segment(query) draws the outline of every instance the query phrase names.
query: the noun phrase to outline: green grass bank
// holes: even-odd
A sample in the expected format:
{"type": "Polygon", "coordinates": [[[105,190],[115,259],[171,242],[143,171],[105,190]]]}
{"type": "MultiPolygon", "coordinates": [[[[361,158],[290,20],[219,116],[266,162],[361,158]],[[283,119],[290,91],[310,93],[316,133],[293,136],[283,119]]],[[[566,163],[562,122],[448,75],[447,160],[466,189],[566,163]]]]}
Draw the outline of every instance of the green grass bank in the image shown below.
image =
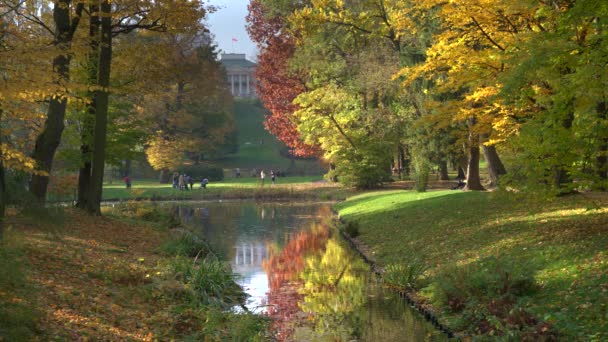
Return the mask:
{"type": "Polygon", "coordinates": [[[199,184],[195,184],[194,189],[189,191],[182,191],[172,188],[172,184],[161,184],[156,180],[134,180],[131,189],[127,189],[123,183],[105,184],[103,191],[103,200],[107,201],[126,200],[203,200],[226,199],[264,199],[269,200],[286,198],[308,200],[336,200],[343,199],[355,192],[336,184],[323,182],[321,176],[295,176],[293,177],[278,177],[275,184],[271,184],[270,179],[266,179],[263,185],[258,178],[249,177],[237,178],[231,178],[216,182],[209,183],[206,188],[201,189],[199,184]]]}
{"type": "Polygon", "coordinates": [[[608,340],[608,194],[582,194],[552,199],[532,199],[519,194],[448,191],[421,193],[402,191],[373,192],[351,197],[335,206],[347,230],[371,249],[367,252],[381,265],[386,267],[385,279],[397,286],[414,288],[418,297],[433,309],[442,323],[465,335],[497,335],[519,339],[608,340]]]}

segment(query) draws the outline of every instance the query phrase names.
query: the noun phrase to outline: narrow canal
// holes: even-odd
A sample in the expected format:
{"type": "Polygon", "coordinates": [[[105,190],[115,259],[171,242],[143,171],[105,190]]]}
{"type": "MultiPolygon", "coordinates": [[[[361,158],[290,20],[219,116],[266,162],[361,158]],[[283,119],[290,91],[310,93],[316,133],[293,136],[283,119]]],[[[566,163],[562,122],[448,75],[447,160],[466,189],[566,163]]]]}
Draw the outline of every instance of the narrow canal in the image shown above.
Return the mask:
{"type": "Polygon", "coordinates": [[[294,204],[242,202],[182,203],[175,208],[184,224],[188,225],[204,236],[222,259],[230,261],[233,271],[239,275],[238,282],[250,296],[247,305],[249,310],[272,317],[274,322],[272,328],[276,336],[285,341],[409,341],[444,340],[444,336],[436,330],[392,291],[384,289],[370,270],[369,266],[326,224],[331,215],[330,204],[294,204]]]}

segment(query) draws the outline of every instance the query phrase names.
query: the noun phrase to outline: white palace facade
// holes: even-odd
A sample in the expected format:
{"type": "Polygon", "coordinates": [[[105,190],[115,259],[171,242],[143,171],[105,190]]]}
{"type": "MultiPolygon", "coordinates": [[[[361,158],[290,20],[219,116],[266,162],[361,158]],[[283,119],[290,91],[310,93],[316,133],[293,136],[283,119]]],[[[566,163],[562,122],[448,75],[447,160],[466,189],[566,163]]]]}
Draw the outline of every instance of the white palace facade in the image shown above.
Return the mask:
{"type": "Polygon", "coordinates": [[[246,59],[246,54],[226,53],[221,55],[221,59],[220,60],[226,69],[227,79],[231,92],[234,97],[249,98],[256,98],[255,87],[256,82],[254,76],[256,64],[246,59]]]}

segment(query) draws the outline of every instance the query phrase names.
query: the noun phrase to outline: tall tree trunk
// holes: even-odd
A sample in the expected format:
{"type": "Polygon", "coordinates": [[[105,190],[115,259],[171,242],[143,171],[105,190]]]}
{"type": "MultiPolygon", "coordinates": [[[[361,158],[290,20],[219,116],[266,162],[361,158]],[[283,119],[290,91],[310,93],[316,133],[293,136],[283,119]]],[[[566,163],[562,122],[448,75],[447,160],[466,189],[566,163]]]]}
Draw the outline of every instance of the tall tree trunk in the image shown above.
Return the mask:
{"type": "Polygon", "coordinates": [[[468,146],[469,154],[467,170],[467,177],[466,184],[463,190],[485,190],[480,181],[479,168],[480,154],[479,141],[479,137],[477,133],[474,133],[472,129],[470,130],[468,139],[469,147],[468,146]]]}
{"type": "Polygon", "coordinates": [[[3,160],[2,147],[1,149],[2,141],[1,128],[3,110],[0,108],[0,243],[3,239],[4,229],[4,221],[6,202],[6,189],[4,169],[3,160]]]}
{"type": "Polygon", "coordinates": [[[495,146],[490,146],[482,145],[484,156],[487,163],[490,180],[489,186],[493,188],[497,186],[499,177],[506,174],[506,170],[496,150],[495,146]]]}
{"type": "MultiPolygon", "coordinates": [[[[37,138],[32,156],[40,170],[49,174],[45,175],[33,175],[30,181],[29,189],[39,203],[44,203],[46,196],[49,179],[56,150],[59,145],[64,127],[64,120],[67,104],[67,100],[65,96],[55,95],[50,98],[47,113],[47,117],[43,129],[37,138]]],[[[69,67],[70,61],[69,50],[73,35],[78,25],[84,4],[80,2],[77,6],[74,18],[70,19],[71,0],[57,0],[53,8],[53,18],[55,26],[55,30],[54,45],[60,50],[60,54],[54,57],[52,64],[54,73],[56,74],[59,85],[65,87],[69,81],[69,67]]]]}
{"type": "Polygon", "coordinates": [[[408,176],[410,175],[410,166],[411,156],[409,152],[409,148],[402,146],[400,148],[401,156],[400,154],[401,161],[401,165],[400,178],[401,180],[401,174],[408,176]]]}
{"type": "Polygon", "coordinates": [[[448,169],[448,165],[447,160],[441,160],[439,163],[439,174],[440,180],[449,180],[448,169]]]}
{"type": "MultiPolygon", "coordinates": [[[[603,136],[605,137],[600,137],[600,143],[596,160],[596,169],[597,175],[599,179],[599,189],[605,191],[608,186],[608,136],[603,136]]],[[[608,106],[605,100],[597,104],[597,108],[598,116],[601,121],[605,121],[608,117],[608,106]]]]}
{"type": "MultiPolygon", "coordinates": [[[[47,112],[47,118],[42,131],[38,137],[37,137],[32,157],[36,162],[38,169],[47,173],[46,175],[34,174],[30,181],[29,189],[39,203],[44,203],[46,198],[48,184],[54,158],[55,152],[60,143],[62,133],[64,129],[64,120],[67,103],[66,97],[54,96],[49,101],[49,106],[47,112]]],[[[55,58],[53,62],[53,67],[61,78],[67,81],[69,74],[69,59],[66,55],[62,55],[55,58]]]]}
{"type": "Polygon", "coordinates": [[[95,117],[95,125],[93,145],[94,147],[92,158],[91,188],[88,206],[88,211],[93,214],[101,215],[100,206],[102,195],[103,181],[105,161],[105,150],[107,139],[107,125],[108,117],[110,77],[112,56],[111,6],[109,0],[102,0],[100,8],[102,13],[101,20],[101,32],[102,36],[100,46],[98,74],[99,72],[98,84],[101,89],[97,90],[95,96],[95,104],[96,108],[95,117]]]}
{"type": "Polygon", "coordinates": [[[123,160],[121,171],[121,177],[123,177],[123,178],[131,175],[131,165],[132,161],[129,159],[125,159],[127,160],[123,160]]]}
{"type": "MultiPolygon", "coordinates": [[[[89,102],[87,108],[87,112],[83,120],[83,130],[81,134],[81,166],[79,170],[77,203],[76,206],[81,209],[88,209],[88,204],[89,196],[91,189],[91,177],[92,165],[91,158],[92,146],[91,146],[95,122],[96,109],[95,98],[95,92],[91,90],[87,95],[89,102]]],[[[92,1],[89,5],[90,20],[89,25],[89,39],[88,74],[88,82],[90,86],[97,85],[98,79],[99,47],[99,30],[100,26],[99,13],[99,6],[96,1],[92,1]]]]}
{"type": "Polygon", "coordinates": [[[170,178],[170,174],[169,170],[165,169],[161,169],[160,171],[159,178],[159,183],[164,184],[170,183],[169,182],[170,178]]]}
{"type": "Polygon", "coordinates": [[[466,173],[464,169],[464,168],[459,165],[457,168],[458,168],[458,174],[457,179],[464,180],[466,179],[466,173]]]}
{"type": "Polygon", "coordinates": [[[458,174],[457,178],[463,180],[465,180],[467,177],[466,170],[468,162],[468,158],[467,156],[463,156],[457,160],[458,174]]]}
{"type": "MultiPolygon", "coordinates": [[[[560,194],[570,193],[572,190],[563,191],[562,189],[564,184],[572,183],[572,179],[567,169],[563,166],[555,166],[553,169],[553,185],[558,189],[560,194]]],[[[574,119],[574,112],[569,112],[563,120],[562,123],[562,127],[569,130],[572,126],[574,119]]]]}

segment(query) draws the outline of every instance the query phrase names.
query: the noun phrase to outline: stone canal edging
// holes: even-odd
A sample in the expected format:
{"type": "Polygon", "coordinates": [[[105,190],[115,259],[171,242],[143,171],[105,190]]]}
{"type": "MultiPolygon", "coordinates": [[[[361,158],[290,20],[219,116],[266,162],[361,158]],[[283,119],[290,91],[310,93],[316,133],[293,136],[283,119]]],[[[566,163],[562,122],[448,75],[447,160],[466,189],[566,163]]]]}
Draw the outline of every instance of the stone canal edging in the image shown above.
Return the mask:
{"type": "MultiPolygon", "coordinates": [[[[433,324],[434,327],[445,334],[449,338],[454,338],[455,334],[447,327],[439,322],[435,315],[430,311],[425,308],[418,302],[414,298],[409,291],[392,287],[390,288],[396,291],[408,304],[408,305],[417,311],[428,321],[433,324]]],[[[384,270],[372,257],[369,252],[369,247],[365,246],[364,244],[348,235],[344,230],[338,229],[342,238],[344,238],[368,265],[369,264],[373,272],[379,276],[382,277],[384,270]]],[[[344,225],[346,222],[340,217],[336,211],[332,209],[334,216],[340,224],[344,225]]]]}

